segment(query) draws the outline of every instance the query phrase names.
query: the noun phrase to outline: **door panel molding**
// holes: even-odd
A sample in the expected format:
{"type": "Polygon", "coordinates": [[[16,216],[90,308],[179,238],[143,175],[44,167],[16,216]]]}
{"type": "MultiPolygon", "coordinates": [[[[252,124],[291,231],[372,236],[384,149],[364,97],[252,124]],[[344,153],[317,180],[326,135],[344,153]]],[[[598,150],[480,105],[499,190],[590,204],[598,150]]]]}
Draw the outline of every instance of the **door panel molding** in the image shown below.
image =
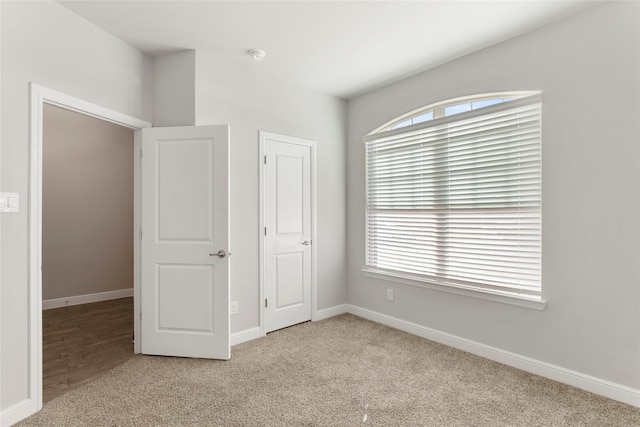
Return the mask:
{"type": "MultiPolygon", "coordinates": [[[[264,336],[267,332],[267,323],[265,303],[266,294],[265,287],[265,272],[266,262],[265,239],[266,222],[265,210],[266,206],[266,175],[265,161],[276,162],[276,158],[266,160],[267,146],[269,141],[308,147],[310,155],[310,234],[309,240],[311,272],[311,290],[309,295],[311,308],[311,320],[317,320],[317,292],[316,273],[317,247],[318,241],[316,223],[316,141],[261,131],[259,131],[259,176],[260,182],[259,195],[260,236],[259,243],[260,257],[259,276],[260,282],[259,291],[260,311],[259,315],[260,323],[260,335],[264,336]]],[[[303,301],[293,301],[301,299],[299,295],[286,295],[285,299],[287,303],[282,307],[278,307],[278,301],[269,301],[269,305],[273,304],[277,310],[289,306],[301,305],[303,301]]],[[[298,164],[295,157],[291,157],[285,166],[294,168],[298,164]]],[[[289,199],[296,199],[297,194],[287,194],[282,197],[289,199]]],[[[277,231],[294,231],[289,226],[277,231]]],[[[292,185],[292,191],[297,193],[296,186],[292,185]]],[[[277,230],[270,230],[271,233],[277,230]]]]}

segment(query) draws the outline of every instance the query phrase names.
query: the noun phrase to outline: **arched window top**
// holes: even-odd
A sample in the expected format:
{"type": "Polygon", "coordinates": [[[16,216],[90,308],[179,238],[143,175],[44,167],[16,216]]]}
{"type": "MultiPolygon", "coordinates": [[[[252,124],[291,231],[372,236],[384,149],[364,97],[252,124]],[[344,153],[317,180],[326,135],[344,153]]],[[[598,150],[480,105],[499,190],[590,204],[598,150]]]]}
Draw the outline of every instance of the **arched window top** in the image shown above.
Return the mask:
{"type": "Polygon", "coordinates": [[[425,106],[402,115],[386,123],[372,131],[369,135],[397,129],[465,112],[475,110],[537,94],[537,91],[514,91],[510,92],[502,92],[467,96],[443,101],[425,106]]]}

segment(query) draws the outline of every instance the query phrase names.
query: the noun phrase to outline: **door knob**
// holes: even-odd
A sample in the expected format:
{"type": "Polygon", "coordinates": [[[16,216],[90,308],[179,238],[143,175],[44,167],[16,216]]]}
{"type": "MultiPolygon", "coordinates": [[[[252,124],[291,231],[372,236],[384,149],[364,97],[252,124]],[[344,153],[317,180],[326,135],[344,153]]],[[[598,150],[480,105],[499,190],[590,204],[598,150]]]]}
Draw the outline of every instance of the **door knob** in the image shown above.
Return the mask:
{"type": "Polygon", "coordinates": [[[218,256],[220,258],[225,258],[226,256],[226,254],[224,250],[220,250],[216,253],[210,253],[210,256],[218,256]]]}
{"type": "Polygon", "coordinates": [[[305,246],[309,246],[310,245],[310,241],[308,240],[306,240],[301,243],[301,244],[305,246]]]}

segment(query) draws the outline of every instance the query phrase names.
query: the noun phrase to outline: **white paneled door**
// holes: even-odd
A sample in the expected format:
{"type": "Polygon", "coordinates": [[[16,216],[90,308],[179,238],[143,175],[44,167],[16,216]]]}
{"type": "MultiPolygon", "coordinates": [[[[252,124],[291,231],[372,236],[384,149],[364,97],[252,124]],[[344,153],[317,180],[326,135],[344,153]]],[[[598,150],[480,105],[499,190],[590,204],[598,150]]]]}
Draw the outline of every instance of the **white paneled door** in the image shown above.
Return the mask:
{"type": "Polygon", "coordinates": [[[229,126],[202,126],[197,127],[149,128],[142,130],[141,217],[142,221],[141,274],[141,350],[145,354],[220,359],[230,359],[229,294],[229,181],[228,176],[229,126]]]}
{"type": "Polygon", "coordinates": [[[311,319],[312,232],[311,161],[311,142],[272,134],[262,134],[263,146],[265,157],[263,185],[265,233],[264,240],[264,263],[265,333],[306,321],[311,319]]]}

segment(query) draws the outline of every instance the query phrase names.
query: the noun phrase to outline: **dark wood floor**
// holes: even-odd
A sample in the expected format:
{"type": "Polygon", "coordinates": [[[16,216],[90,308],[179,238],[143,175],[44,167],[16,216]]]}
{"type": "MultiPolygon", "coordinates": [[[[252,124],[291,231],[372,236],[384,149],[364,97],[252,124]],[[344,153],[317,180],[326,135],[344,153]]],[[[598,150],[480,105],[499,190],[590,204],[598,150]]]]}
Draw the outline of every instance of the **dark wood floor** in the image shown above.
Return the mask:
{"type": "Polygon", "coordinates": [[[133,297],[53,309],[43,311],[43,399],[45,403],[73,388],[96,378],[108,370],[125,362],[133,356],[133,297]]]}

